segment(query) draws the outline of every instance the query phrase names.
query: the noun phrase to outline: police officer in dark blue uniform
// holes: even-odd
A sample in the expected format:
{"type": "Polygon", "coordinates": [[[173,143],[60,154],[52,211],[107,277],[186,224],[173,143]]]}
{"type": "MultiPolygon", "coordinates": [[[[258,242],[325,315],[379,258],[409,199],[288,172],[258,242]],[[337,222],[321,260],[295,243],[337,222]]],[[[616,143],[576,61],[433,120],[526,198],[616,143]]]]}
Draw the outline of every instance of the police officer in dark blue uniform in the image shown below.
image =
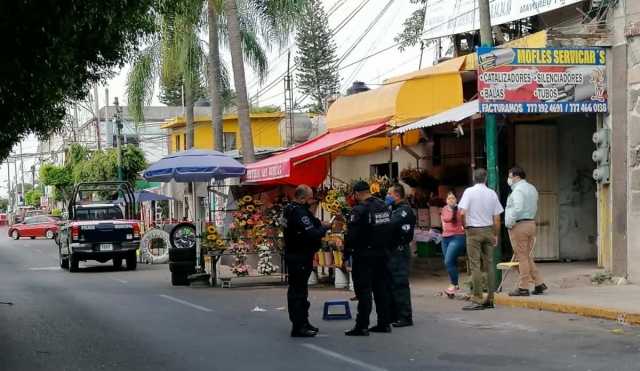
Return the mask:
{"type": "Polygon", "coordinates": [[[294,199],[290,204],[285,207],[283,217],[285,252],[285,260],[287,264],[289,288],[287,294],[289,316],[292,326],[291,337],[314,337],[319,330],[308,322],[310,304],[308,300],[308,282],[313,266],[313,256],[321,246],[321,240],[330,228],[331,223],[319,221],[310,210],[310,204],[313,199],[313,192],[311,188],[305,185],[301,185],[295,190],[294,199]]]}
{"type": "Polygon", "coordinates": [[[411,254],[410,242],[413,241],[416,218],[410,206],[405,200],[405,190],[403,186],[399,184],[394,184],[389,189],[386,198],[386,202],[392,206],[390,259],[389,266],[391,286],[391,291],[390,295],[391,303],[391,317],[394,327],[405,327],[413,325],[410,287],[409,284],[409,274],[411,254]]]}
{"type": "Polygon", "coordinates": [[[358,204],[352,210],[347,223],[347,231],[344,243],[344,258],[343,269],[349,269],[349,259],[352,254],[353,260],[352,275],[354,282],[355,293],[358,300],[358,311],[355,327],[344,334],[348,336],[369,336],[370,332],[388,333],[392,331],[390,326],[389,279],[388,267],[389,257],[389,248],[391,241],[391,213],[387,204],[382,200],[372,197],[369,184],[364,181],[358,181],[353,188],[353,193],[358,204]],[[373,298],[375,299],[377,318],[377,324],[369,329],[373,298]]]}

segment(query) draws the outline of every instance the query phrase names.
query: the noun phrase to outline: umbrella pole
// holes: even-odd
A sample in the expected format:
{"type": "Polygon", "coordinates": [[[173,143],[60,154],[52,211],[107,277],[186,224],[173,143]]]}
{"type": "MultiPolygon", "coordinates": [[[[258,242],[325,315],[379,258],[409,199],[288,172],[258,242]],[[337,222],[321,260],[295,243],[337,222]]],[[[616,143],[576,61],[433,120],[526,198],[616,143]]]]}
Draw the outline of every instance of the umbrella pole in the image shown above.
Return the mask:
{"type": "Polygon", "coordinates": [[[201,273],[201,227],[199,217],[199,211],[197,205],[197,200],[196,183],[192,181],[192,201],[193,213],[195,221],[196,229],[196,272],[201,273]]]}

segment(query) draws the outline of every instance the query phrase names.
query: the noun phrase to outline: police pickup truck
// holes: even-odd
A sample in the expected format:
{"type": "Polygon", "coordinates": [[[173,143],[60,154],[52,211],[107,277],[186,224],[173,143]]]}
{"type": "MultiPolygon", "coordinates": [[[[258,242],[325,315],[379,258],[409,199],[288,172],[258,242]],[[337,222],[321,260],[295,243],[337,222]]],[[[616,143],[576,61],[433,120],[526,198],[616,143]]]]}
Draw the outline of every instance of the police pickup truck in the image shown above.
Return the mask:
{"type": "Polygon", "coordinates": [[[71,272],[77,272],[79,268],[79,262],[92,260],[105,263],[112,259],[114,267],[121,268],[124,259],[128,270],[135,270],[137,266],[137,259],[136,252],[139,247],[140,239],[140,232],[139,225],[133,217],[134,196],[127,182],[96,182],[94,183],[81,183],[76,186],[68,209],[69,215],[68,220],[59,229],[59,235],[55,237],[59,245],[59,258],[61,268],[67,269],[71,272]],[[82,194],[100,192],[104,194],[115,190],[115,194],[119,193],[124,196],[120,199],[124,204],[105,201],[82,201],[82,194]]]}

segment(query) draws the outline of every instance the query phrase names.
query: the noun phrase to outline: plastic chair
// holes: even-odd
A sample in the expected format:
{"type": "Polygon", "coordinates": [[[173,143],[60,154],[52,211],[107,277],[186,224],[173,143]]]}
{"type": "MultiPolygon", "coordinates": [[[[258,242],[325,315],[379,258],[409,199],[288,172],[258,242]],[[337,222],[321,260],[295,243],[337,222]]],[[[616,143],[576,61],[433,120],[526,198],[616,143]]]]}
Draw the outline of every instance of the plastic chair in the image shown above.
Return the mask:
{"type": "MultiPolygon", "coordinates": [[[[515,261],[515,252],[510,261],[511,262],[505,262],[497,264],[496,268],[503,271],[502,279],[500,284],[496,292],[502,292],[502,288],[504,283],[505,282],[509,272],[513,269],[519,269],[519,262],[515,261]]],[[[530,258],[535,248],[536,243],[537,239],[534,236],[532,247],[529,253],[530,258]]],[[[517,279],[514,286],[514,290],[518,287],[518,281],[517,279]]]]}

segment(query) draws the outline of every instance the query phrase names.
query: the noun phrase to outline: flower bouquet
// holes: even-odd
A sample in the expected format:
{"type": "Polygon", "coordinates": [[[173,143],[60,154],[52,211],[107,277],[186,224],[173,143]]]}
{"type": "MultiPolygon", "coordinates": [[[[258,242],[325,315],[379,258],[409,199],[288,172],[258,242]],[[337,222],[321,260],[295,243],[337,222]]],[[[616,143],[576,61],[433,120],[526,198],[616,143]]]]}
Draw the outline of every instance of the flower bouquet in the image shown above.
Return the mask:
{"type": "Polygon", "coordinates": [[[343,239],[339,235],[335,234],[329,234],[322,238],[322,251],[328,252],[331,251],[343,251],[344,245],[343,239]]]}
{"type": "Polygon", "coordinates": [[[351,211],[352,208],[348,201],[349,201],[349,197],[346,196],[345,192],[339,189],[334,189],[327,192],[327,195],[322,202],[321,205],[323,209],[336,216],[342,216],[346,219],[351,211]]]}
{"type": "Polygon", "coordinates": [[[390,179],[386,176],[375,176],[370,179],[362,179],[352,180],[350,185],[351,189],[358,181],[365,181],[369,184],[371,193],[373,197],[384,200],[387,194],[387,192],[391,185],[390,179]]]}
{"type": "Polygon", "coordinates": [[[433,192],[437,192],[439,183],[435,176],[434,176],[430,170],[421,168],[409,168],[403,169],[400,173],[400,180],[407,185],[412,188],[420,188],[426,191],[433,192]]]}
{"type": "Polygon", "coordinates": [[[207,251],[222,250],[224,249],[224,241],[222,237],[218,232],[217,228],[211,225],[207,227],[205,231],[202,235],[202,245],[207,251]]]}
{"type": "Polygon", "coordinates": [[[269,246],[265,245],[261,245],[255,248],[258,250],[259,258],[257,271],[261,274],[266,275],[270,275],[276,273],[278,269],[278,267],[274,265],[271,261],[271,250],[269,246]]]}
{"type": "Polygon", "coordinates": [[[238,201],[238,210],[234,213],[234,217],[237,224],[239,226],[242,228],[247,229],[253,228],[254,225],[263,218],[263,206],[261,201],[256,199],[249,195],[245,195],[242,199],[238,201]]]}
{"type": "Polygon", "coordinates": [[[242,242],[234,242],[229,245],[227,251],[235,256],[234,262],[231,266],[231,271],[238,276],[246,276],[250,274],[251,266],[245,264],[248,257],[249,250],[249,246],[242,242]]]}
{"type": "Polygon", "coordinates": [[[264,221],[272,230],[276,231],[280,229],[282,225],[282,218],[285,206],[291,201],[285,196],[281,196],[276,198],[270,207],[266,209],[264,217],[264,221]]]}

